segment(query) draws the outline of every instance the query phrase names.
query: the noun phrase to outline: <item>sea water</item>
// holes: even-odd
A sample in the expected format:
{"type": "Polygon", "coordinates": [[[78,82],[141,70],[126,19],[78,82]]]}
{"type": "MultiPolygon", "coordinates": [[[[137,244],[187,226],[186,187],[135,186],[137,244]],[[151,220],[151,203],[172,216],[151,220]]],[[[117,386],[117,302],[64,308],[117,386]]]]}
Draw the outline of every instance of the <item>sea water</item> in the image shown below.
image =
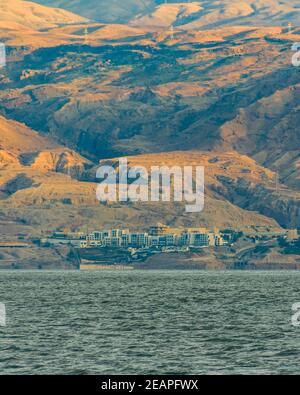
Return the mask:
{"type": "Polygon", "coordinates": [[[175,271],[112,271],[86,272],[0,271],[0,303],[5,304],[6,326],[0,326],[0,374],[293,374],[300,373],[300,327],[292,325],[292,305],[300,301],[300,272],[292,271],[253,272],[175,271]]]}

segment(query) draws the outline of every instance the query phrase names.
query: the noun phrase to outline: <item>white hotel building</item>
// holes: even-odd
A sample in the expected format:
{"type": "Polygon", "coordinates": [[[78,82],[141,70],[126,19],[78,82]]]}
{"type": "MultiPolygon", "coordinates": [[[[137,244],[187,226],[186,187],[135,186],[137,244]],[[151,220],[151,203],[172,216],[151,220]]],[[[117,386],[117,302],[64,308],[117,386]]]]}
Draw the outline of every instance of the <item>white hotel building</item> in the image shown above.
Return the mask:
{"type": "Polygon", "coordinates": [[[121,247],[133,247],[137,248],[158,247],[178,246],[181,247],[185,246],[198,247],[220,246],[224,244],[222,237],[218,234],[210,232],[196,231],[182,230],[179,232],[173,233],[171,229],[169,234],[168,230],[162,234],[155,234],[155,235],[143,232],[131,232],[127,229],[123,230],[119,229],[115,229],[111,230],[91,232],[87,237],[86,243],[82,243],[86,246],[121,247]]]}

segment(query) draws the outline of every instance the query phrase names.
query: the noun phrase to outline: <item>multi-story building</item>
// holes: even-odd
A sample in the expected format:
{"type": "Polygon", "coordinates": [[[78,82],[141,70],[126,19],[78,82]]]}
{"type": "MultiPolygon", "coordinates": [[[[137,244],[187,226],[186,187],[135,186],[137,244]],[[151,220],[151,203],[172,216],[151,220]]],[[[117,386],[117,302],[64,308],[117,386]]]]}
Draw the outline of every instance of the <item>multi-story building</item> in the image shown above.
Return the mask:
{"type": "Polygon", "coordinates": [[[123,233],[123,230],[121,229],[113,229],[112,231],[111,229],[111,233],[110,236],[113,237],[121,237],[123,233]]]}
{"type": "Polygon", "coordinates": [[[105,232],[96,231],[92,233],[94,234],[94,239],[98,241],[102,241],[104,237],[103,238],[103,233],[105,232]]]}
{"type": "Polygon", "coordinates": [[[128,234],[123,234],[121,237],[121,246],[124,247],[128,247],[130,244],[130,235],[128,234]]]}
{"type": "Polygon", "coordinates": [[[191,233],[190,238],[189,244],[192,246],[197,247],[206,247],[210,246],[210,238],[208,234],[198,233],[191,233]]]}
{"type": "Polygon", "coordinates": [[[176,245],[177,239],[176,235],[174,234],[169,234],[169,233],[165,235],[166,242],[166,246],[172,246],[176,245]]]}
{"type": "Polygon", "coordinates": [[[121,245],[121,238],[119,237],[111,237],[111,246],[114,247],[120,247],[121,245]]]}
{"type": "Polygon", "coordinates": [[[162,247],[169,246],[173,246],[177,245],[177,239],[176,235],[172,234],[166,234],[164,235],[153,236],[149,236],[149,241],[148,245],[151,246],[158,246],[162,247]]]}
{"type": "Polygon", "coordinates": [[[191,232],[184,231],[177,239],[177,245],[182,246],[204,247],[214,246],[216,245],[216,241],[214,233],[205,232],[205,233],[196,232],[194,231],[190,233],[191,232]]]}
{"type": "Polygon", "coordinates": [[[149,244],[149,235],[146,233],[131,233],[129,236],[129,243],[131,247],[147,247],[149,244]]]}
{"type": "MultiPolygon", "coordinates": [[[[220,246],[224,245],[224,240],[217,230],[213,232],[203,228],[172,229],[162,224],[158,224],[150,228],[149,233],[145,232],[135,232],[131,233],[128,229],[117,229],[98,231],[94,231],[86,235],[82,233],[78,233],[70,235],[60,232],[55,233],[52,238],[53,243],[69,243],[77,247],[83,248],[88,247],[98,247],[127,248],[131,247],[136,248],[144,248],[152,246],[157,247],[199,247],[220,246]]],[[[296,232],[290,231],[290,237],[295,237],[296,232]]]]}
{"type": "Polygon", "coordinates": [[[103,241],[103,246],[108,247],[110,247],[112,245],[112,241],[111,237],[105,237],[103,241]]]}
{"type": "Polygon", "coordinates": [[[177,240],[178,240],[178,243],[176,243],[180,246],[188,246],[190,243],[190,235],[187,231],[183,231],[185,232],[181,233],[177,240]]]}
{"type": "Polygon", "coordinates": [[[159,246],[159,244],[160,236],[150,236],[149,239],[149,245],[154,247],[159,246]]]}
{"type": "Polygon", "coordinates": [[[166,234],[169,230],[169,228],[165,225],[159,223],[154,226],[151,226],[149,231],[149,235],[152,236],[157,236],[166,234]]]}

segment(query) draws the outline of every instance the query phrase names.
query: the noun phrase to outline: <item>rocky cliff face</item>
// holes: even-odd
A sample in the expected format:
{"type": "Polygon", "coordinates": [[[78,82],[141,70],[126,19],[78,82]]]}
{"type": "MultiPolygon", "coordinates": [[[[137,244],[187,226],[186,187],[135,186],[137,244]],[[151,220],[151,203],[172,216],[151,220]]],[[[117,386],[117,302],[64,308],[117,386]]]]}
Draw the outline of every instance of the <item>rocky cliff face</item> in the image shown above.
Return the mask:
{"type": "MultiPolygon", "coordinates": [[[[260,163],[282,170],[275,163],[280,155],[287,154],[296,159],[294,150],[299,144],[297,129],[300,75],[297,69],[291,65],[291,46],[300,36],[282,34],[281,29],[229,28],[204,34],[192,31],[179,31],[172,41],[168,32],[157,37],[153,33],[146,41],[143,35],[136,37],[129,43],[118,40],[118,45],[113,45],[110,40],[98,38],[96,25],[90,37],[92,46],[72,45],[62,45],[51,48],[32,49],[20,61],[9,64],[1,81],[0,109],[5,116],[27,124],[34,129],[57,138],[70,147],[95,160],[111,156],[194,148],[205,149],[233,149],[256,157],[260,163]]],[[[293,186],[298,181],[291,178],[288,183],[293,186]]]]}

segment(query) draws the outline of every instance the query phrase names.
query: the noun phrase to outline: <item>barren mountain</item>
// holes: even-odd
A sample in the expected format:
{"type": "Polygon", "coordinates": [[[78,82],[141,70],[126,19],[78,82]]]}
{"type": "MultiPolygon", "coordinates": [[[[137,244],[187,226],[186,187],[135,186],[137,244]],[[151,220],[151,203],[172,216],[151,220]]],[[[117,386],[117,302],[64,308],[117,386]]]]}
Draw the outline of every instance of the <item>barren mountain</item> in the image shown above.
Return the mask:
{"type": "MultiPolygon", "coordinates": [[[[35,2],[53,7],[58,7],[75,12],[76,13],[84,16],[90,19],[96,20],[107,23],[126,23],[135,15],[146,11],[150,11],[155,7],[157,2],[153,0],[79,0],[75,1],[63,0],[39,0],[35,2]]],[[[163,2],[164,0],[158,2],[163,2]]]]}
{"type": "MultiPolygon", "coordinates": [[[[25,227],[34,235],[45,229],[96,227],[121,223],[137,227],[164,219],[169,225],[200,225],[242,228],[259,225],[292,227],[299,226],[299,138],[298,134],[300,71],[291,65],[292,44],[300,39],[300,29],[288,30],[279,26],[298,15],[297,1],[292,7],[285,2],[212,2],[160,5],[157,9],[151,1],[147,10],[141,8],[133,13],[122,3],[131,24],[127,25],[86,22],[80,18],[52,21],[42,14],[41,22],[30,22],[27,29],[20,29],[18,13],[9,20],[13,29],[0,32],[1,39],[7,43],[8,64],[0,73],[0,213],[3,222],[25,227]],[[182,205],[157,204],[100,205],[95,196],[95,174],[99,160],[110,160],[119,156],[130,156],[131,163],[146,164],[204,164],[207,177],[205,211],[193,216],[186,214],[182,205]],[[221,26],[236,24],[243,25],[255,20],[257,24],[280,25],[275,27],[221,26]]],[[[24,10],[36,16],[35,5],[30,12],[26,3],[24,10]]],[[[53,16],[57,11],[50,8],[46,12],[53,16]]],[[[52,3],[61,7],[63,1],[52,3]]],[[[79,7],[83,2],[71,2],[79,7]]],[[[109,2],[111,7],[121,3],[109,2]]]]}
{"type": "Polygon", "coordinates": [[[49,30],[63,26],[67,30],[68,26],[72,26],[87,23],[87,19],[64,10],[46,7],[32,2],[17,0],[0,0],[0,41],[8,44],[27,47],[44,47],[58,45],[58,44],[71,42],[74,37],[63,32],[57,34],[53,33],[49,34],[49,30]]]}
{"type": "Polygon", "coordinates": [[[32,152],[33,148],[36,152],[47,149],[51,149],[55,147],[55,144],[46,137],[41,136],[39,133],[35,132],[24,125],[16,122],[10,121],[0,116],[0,127],[1,131],[0,140],[0,146],[1,150],[4,150],[10,154],[15,155],[17,159],[20,155],[32,152]]]}
{"type": "MultiPolygon", "coordinates": [[[[129,225],[142,226],[152,220],[159,220],[162,214],[168,223],[180,225],[194,225],[201,223],[211,227],[217,226],[226,227],[266,226],[278,228],[276,221],[265,216],[247,211],[247,204],[243,209],[240,202],[229,202],[228,195],[234,199],[236,185],[242,175],[244,179],[244,194],[255,193],[256,188],[262,194],[276,194],[274,187],[274,174],[268,170],[261,167],[254,161],[233,152],[224,153],[217,156],[213,153],[195,151],[141,156],[129,158],[129,165],[141,164],[148,168],[153,164],[165,165],[202,165],[206,167],[206,181],[207,185],[205,209],[202,213],[193,215],[185,214],[184,203],[137,203],[102,205],[96,199],[96,166],[92,167],[91,163],[72,151],[62,147],[45,137],[38,137],[36,133],[23,125],[1,118],[0,129],[4,136],[6,131],[13,130],[12,139],[1,138],[0,185],[1,213],[8,220],[31,227],[35,226],[34,234],[37,234],[46,227],[53,230],[60,226],[69,227],[83,226],[86,222],[99,226],[108,223],[116,223],[121,220],[129,225]],[[16,148],[10,143],[20,135],[16,148]],[[74,224],[74,213],[77,213],[77,218],[74,224]]],[[[281,214],[285,221],[289,221],[288,214],[282,210],[281,214]]]]}
{"type": "Polygon", "coordinates": [[[199,14],[203,9],[199,2],[185,3],[183,2],[181,3],[163,4],[156,7],[150,14],[140,15],[133,19],[130,23],[132,25],[147,27],[152,28],[165,28],[175,24],[179,24],[183,20],[193,19],[194,16],[199,14]]]}
{"type": "Polygon", "coordinates": [[[79,155],[71,150],[56,143],[53,139],[43,136],[22,124],[4,118],[0,116],[0,167],[1,171],[7,170],[13,173],[20,168],[26,167],[44,172],[50,171],[69,174],[78,176],[88,168],[91,164],[79,155]]]}
{"type": "Polygon", "coordinates": [[[65,10],[46,7],[33,2],[18,0],[0,0],[0,25],[1,29],[7,28],[8,29],[12,29],[13,27],[26,28],[38,30],[51,28],[63,24],[70,24],[74,23],[85,22],[86,18],[81,17],[65,10]]]}
{"type": "MultiPolygon", "coordinates": [[[[180,31],[172,38],[169,33],[149,34],[145,38],[142,32],[124,33],[123,38],[113,39],[104,33],[109,28],[95,25],[89,36],[90,45],[77,44],[61,45],[52,48],[26,49],[14,46],[9,50],[20,60],[9,62],[0,81],[0,110],[8,117],[24,123],[34,129],[56,138],[73,149],[95,161],[111,156],[185,149],[233,149],[254,156],[262,164],[277,169],[279,155],[288,154],[286,161],[297,160],[295,149],[299,144],[296,126],[298,115],[300,74],[297,69],[291,65],[292,43],[300,38],[296,31],[292,34],[284,33],[281,28],[256,28],[234,27],[209,31],[205,35],[192,31],[180,31]],[[126,34],[138,34],[129,38],[126,34]]],[[[297,186],[297,172],[291,172],[286,182],[291,186],[297,186]]],[[[117,34],[122,36],[122,29],[117,34]]]]}
{"type": "Polygon", "coordinates": [[[64,8],[94,20],[106,23],[131,23],[144,27],[147,25],[153,27],[165,27],[173,24],[177,26],[188,25],[189,28],[213,28],[231,25],[262,26],[275,26],[286,25],[290,22],[297,26],[300,24],[300,0],[252,0],[248,1],[242,0],[202,0],[192,2],[188,0],[117,0],[113,1],[105,0],[81,0],[77,1],[61,0],[37,0],[37,2],[45,5],[64,8]]]}

